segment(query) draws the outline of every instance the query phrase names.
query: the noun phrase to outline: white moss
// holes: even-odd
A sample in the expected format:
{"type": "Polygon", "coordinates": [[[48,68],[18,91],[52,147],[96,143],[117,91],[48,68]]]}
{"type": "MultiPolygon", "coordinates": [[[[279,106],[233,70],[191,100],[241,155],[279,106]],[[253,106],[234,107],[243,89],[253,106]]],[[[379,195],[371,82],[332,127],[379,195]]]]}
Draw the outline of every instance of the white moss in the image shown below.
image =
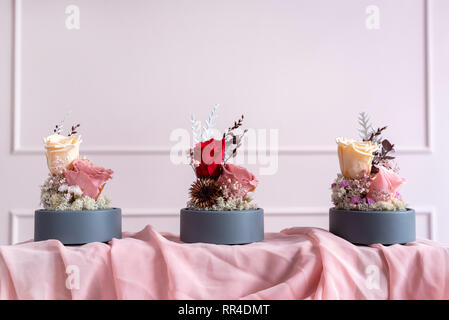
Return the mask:
{"type": "Polygon", "coordinates": [[[108,197],[101,195],[96,200],[88,196],[83,196],[79,186],[69,186],[65,183],[65,179],[61,176],[53,175],[48,178],[41,187],[41,203],[44,208],[48,210],[64,211],[67,210],[93,210],[110,208],[110,203],[111,201],[108,197]]]}
{"type": "Polygon", "coordinates": [[[407,203],[402,200],[396,199],[392,199],[389,201],[379,201],[371,205],[370,211],[371,210],[394,211],[397,210],[405,210],[407,206],[407,203]]]}
{"type": "Polygon", "coordinates": [[[253,203],[250,198],[229,198],[219,197],[214,205],[204,208],[200,208],[196,207],[190,202],[187,203],[187,208],[198,210],[211,211],[226,211],[245,210],[249,210],[258,209],[257,204],[253,203]]]}

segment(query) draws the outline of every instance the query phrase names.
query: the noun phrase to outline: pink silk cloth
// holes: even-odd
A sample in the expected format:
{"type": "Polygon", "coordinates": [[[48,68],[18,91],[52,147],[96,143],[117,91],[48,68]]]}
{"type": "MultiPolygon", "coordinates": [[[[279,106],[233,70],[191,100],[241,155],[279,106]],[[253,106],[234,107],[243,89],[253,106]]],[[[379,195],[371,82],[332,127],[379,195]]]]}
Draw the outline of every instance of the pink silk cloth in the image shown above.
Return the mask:
{"type": "Polygon", "coordinates": [[[405,245],[381,246],[356,246],[322,229],[301,227],[287,229],[277,233],[267,233],[264,241],[246,245],[235,245],[187,244],[180,242],[178,237],[170,234],[161,234],[149,226],[136,233],[124,233],[124,239],[115,239],[108,243],[92,243],[81,246],[64,246],[58,241],[28,242],[11,246],[0,246],[0,299],[7,299],[449,299],[449,255],[447,249],[435,242],[428,240],[421,240],[405,245]]]}

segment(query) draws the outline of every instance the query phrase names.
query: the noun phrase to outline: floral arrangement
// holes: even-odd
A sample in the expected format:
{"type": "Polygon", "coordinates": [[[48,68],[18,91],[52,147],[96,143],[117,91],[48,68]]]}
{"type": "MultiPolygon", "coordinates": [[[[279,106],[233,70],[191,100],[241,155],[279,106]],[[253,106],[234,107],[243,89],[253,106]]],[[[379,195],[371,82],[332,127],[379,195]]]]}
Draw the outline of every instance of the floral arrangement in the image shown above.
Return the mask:
{"type": "Polygon", "coordinates": [[[253,203],[251,198],[248,193],[254,191],[258,184],[258,179],[244,167],[229,163],[230,160],[236,157],[238,148],[241,146],[243,137],[247,131],[246,129],[242,131],[241,127],[244,119],[243,115],[230,127],[226,130],[220,139],[213,138],[212,135],[219,106],[217,104],[213,109],[209,117],[206,121],[206,126],[202,127],[200,122],[192,115],[191,121],[194,141],[194,146],[189,150],[190,164],[196,176],[196,180],[192,184],[189,191],[189,200],[187,204],[188,209],[219,211],[242,210],[257,209],[257,205],[253,203]]]}
{"type": "Polygon", "coordinates": [[[332,201],[336,209],[351,210],[405,210],[407,205],[403,200],[397,189],[406,181],[398,175],[399,167],[395,162],[394,151],[394,145],[388,140],[383,138],[382,134],[387,128],[386,126],[376,129],[370,124],[369,118],[366,113],[360,113],[358,120],[361,129],[359,129],[361,141],[339,137],[336,140],[338,147],[338,154],[341,172],[334,181],[331,186],[332,192],[332,201]]]}
{"type": "Polygon", "coordinates": [[[62,134],[63,124],[55,125],[53,133],[44,139],[46,153],[47,165],[50,171],[49,176],[41,187],[41,203],[44,208],[48,210],[92,210],[109,208],[110,199],[101,194],[107,180],[112,178],[113,171],[96,165],[86,158],[80,158],[79,153],[79,147],[82,141],[80,135],[77,135],[80,124],[72,126],[67,136],[62,134]]]}

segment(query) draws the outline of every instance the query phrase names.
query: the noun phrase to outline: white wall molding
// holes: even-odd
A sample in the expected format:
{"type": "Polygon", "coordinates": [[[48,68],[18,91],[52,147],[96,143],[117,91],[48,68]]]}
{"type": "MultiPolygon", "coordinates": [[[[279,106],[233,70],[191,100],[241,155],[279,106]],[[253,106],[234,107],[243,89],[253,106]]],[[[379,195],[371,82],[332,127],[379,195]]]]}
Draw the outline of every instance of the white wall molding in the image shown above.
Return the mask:
{"type": "MultiPolygon", "coordinates": [[[[21,145],[21,110],[22,112],[21,97],[22,93],[21,86],[21,75],[22,71],[21,58],[21,52],[22,48],[21,44],[22,0],[14,0],[14,32],[13,73],[14,83],[12,109],[13,119],[13,137],[12,154],[26,155],[39,154],[43,152],[41,147],[25,146],[21,145]]],[[[414,146],[414,145],[398,148],[398,153],[409,154],[429,154],[433,152],[433,131],[432,127],[433,105],[430,98],[431,93],[430,86],[430,76],[431,68],[429,38],[429,25],[428,0],[423,0],[424,26],[424,72],[425,76],[424,81],[424,94],[425,98],[423,103],[425,110],[425,117],[424,121],[425,131],[425,144],[421,146],[414,146]]],[[[170,146],[88,146],[83,148],[84,154],[107,154],[126,155],[130,154],[143,155],[147,155],[170,154],[170,146]]],[[[332,154],[336,152],[336,147],[332,145],[328,146],[312,145],[292,145],[288,146],[280,146],[278,152],[282,155],[332,154]]],[[[252,154],[256,150],[247,150],[252,154]]],[[[260,149],[259,152],[265,152],[265,150],[260,149]]],[[[267,150],[275,152],[277,150],[267,150]]]]}
{"type": "Polygon", "coordinates": [[[21,0],[15,0],[14,5],[14,19],[13,42],[13,63],[12,67],[13,79],[13,87],[12,108],[13,126],[12,149],[13,153],[20,152],[21,148],[20,141],[20,136],[21,128],[20,123],[21,113],[20,115],[21,107],[21,55],[22,51],[21,46],[21,26],[22,16],[21,7],[22,3],[21,0]]]}
{"type": "MultiPolygon", "coordinates": [[[[302,217],[327,217],[329,208],[327,207],[311,207],[299,206],[295,207],[270,207],[264,208],[264,215],[267,217],[295,217],[299,219],[302,217]]],[[[151,218],[172,217],[171,218],[179,216],[179,208],[122,208],[122,215],[123,219],[142,218],[147,218],[151,221],[151,218]]],[[[34,219],[34,209],[12,209],[9,211],[10,217],[10,225],[9,244],[13,244],[19,242],[20,228],[20,219],[34,219]]],[[[421,216],[425,217],[427,221],[427,235],[430,240],[437,240],[436,219],[435,207],[417,207],[415,209],[417,217],[421,216]]],[[[295,227],[292,225],[288,227],[295,227]]]]}

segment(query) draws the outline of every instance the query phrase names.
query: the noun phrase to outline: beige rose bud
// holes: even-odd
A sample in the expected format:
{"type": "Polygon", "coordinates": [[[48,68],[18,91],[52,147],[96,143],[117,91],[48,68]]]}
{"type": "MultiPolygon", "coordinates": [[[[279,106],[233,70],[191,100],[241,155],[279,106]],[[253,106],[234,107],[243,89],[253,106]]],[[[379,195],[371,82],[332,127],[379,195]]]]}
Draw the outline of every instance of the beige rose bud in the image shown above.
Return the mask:
{"type": "Polygon", "coordinates": [[[82,141],[80,136],[65,136],[57,134],[54,134],[44,138],[44,142],[46,151],[47,164],[49,169],[52,174],[59,174],[71,164],[73,160],[79,158],[79,146],[82,141]]]}
{"type": "Polygon", "coordinates": [[[378,149],[378,144],[368,141],[357,141],[340,137],[336,139],[338,146],[338,154],[341,172],[345,177],[353,179],[359,178],[365,174],[369,174],[371,170],[372,161],[374,157],[372,153],[378,149]]]}

